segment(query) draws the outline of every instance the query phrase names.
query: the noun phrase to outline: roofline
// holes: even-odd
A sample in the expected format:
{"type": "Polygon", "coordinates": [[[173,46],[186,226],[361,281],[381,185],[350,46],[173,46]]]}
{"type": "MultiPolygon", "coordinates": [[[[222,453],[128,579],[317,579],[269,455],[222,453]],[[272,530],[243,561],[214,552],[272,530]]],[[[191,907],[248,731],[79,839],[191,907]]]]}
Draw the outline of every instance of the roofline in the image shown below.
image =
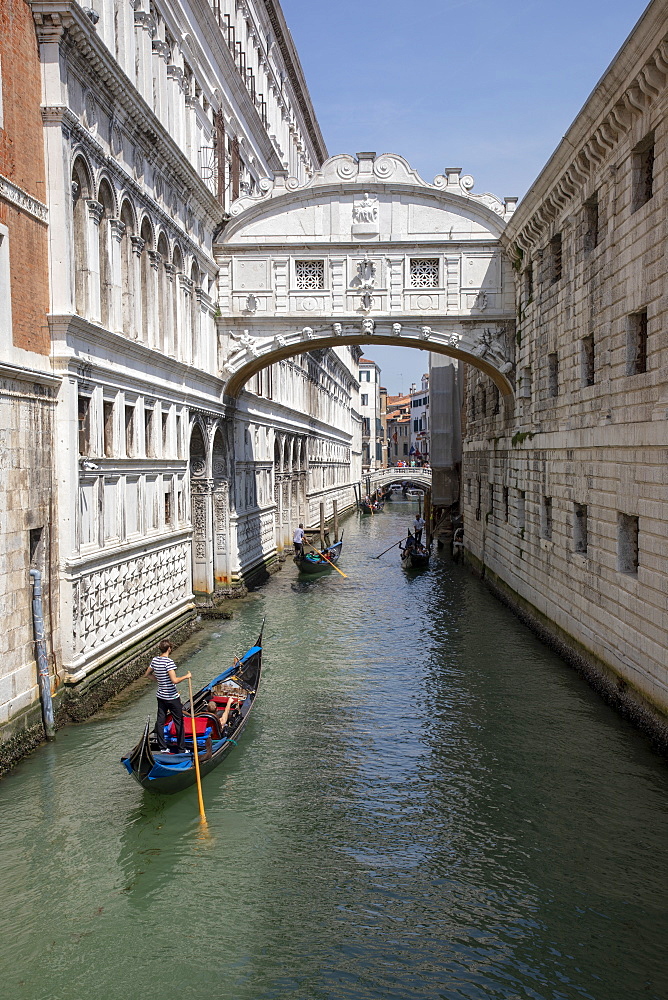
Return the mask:
{"type": "Polygon", "coordinates": [[[296,101],[303,116],[307,132],[312,143],[319,167],[329,156],[327,148],[319,126],[297,50],[279,3],[274,0],[264,0],[264,5],[285,64],[287,73],[295,93],[296,101]]]}

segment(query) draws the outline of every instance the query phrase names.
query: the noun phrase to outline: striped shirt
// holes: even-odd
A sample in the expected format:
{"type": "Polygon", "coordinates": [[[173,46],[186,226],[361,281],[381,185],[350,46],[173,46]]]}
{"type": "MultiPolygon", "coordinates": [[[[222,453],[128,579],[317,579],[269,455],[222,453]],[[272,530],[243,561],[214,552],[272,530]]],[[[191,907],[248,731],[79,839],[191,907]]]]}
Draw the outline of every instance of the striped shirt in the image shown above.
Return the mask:
{"type": "Polygon", "coordinates": [[[166,700],[174,700],[180,697],[175,685],[172,681],[169,675],[169,669],[176,670],[176,665],[171,658],[164,656],[158,656],[152,660],[150,666],[158,681],[157,697],[166,700]]]}

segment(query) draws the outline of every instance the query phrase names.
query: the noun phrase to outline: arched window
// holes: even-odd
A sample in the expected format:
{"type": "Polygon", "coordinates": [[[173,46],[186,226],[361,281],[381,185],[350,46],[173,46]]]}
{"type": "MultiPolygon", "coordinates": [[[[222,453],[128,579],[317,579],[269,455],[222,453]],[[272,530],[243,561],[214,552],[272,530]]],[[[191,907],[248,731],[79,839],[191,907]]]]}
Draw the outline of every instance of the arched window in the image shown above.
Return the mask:
{"type": "Polygon", "coordinates": [[[100,317],[102,325],[109,328],[111,324],[112,312],[112,293],[111,232],[110,221],[114,214],[114,201],[110,186],[107,181],[103,179],[99,189],[98,200],[102,207],[102,213],[99,225],[99,257],[100,279],[100,317]]]}
{"type": "Polygon", "coordinates": [[[135,234],[134,214],[129,202],[125,200],[122,205],[120,218],[124,228],[121,244],[121,284],[122,306],[122,329],[126,336],[136,340],[138,334],[135,318],[135,264],[132,239],[135,234]]]}
{"type": "Polygon", "coordinates": [[[87,201],[91,196],[90,174],[84,160],[79,156],[75,161],[72,172],[73,223],[74,249],[74,309],[79,316],[86,316],[88,311],[88,272],[87,227],[87,201]]]}

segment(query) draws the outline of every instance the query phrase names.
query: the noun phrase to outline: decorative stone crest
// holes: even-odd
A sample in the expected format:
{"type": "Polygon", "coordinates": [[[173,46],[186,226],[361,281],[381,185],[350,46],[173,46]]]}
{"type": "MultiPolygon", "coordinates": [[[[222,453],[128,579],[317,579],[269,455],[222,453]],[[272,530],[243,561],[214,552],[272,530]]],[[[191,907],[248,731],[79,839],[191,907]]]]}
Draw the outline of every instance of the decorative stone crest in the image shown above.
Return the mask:
{"type": "Polygon", "coordinates": [[[379,201],[377,195],[371,195],[367,192],[361,200],[354,203],[352,211],[352,235],[361,236],[378,234],[379,230],[379,201]]]}

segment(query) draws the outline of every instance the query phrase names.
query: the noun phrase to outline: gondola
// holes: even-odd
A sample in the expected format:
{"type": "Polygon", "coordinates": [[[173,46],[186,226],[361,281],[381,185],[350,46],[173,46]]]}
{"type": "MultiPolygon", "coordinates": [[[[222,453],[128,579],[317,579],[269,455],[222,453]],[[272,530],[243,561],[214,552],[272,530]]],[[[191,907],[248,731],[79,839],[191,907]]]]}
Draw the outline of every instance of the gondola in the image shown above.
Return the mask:
{"type": "Polygon", "coordinates": [[[384,503],[372,500],[362,500],[357,507],[363,516],[379,513],[383,510],[383,504],[384,503]]]}
{"type": "MultiPolygon", "coordinates": [[[[400,546],[401,559],[403,567],[407,569],[418,569],[427,568],[429,564],[431,552],[431,546],[427,547],[415,542],[413,539],[413,545],[400,546]]],[[[413,538],[409,533],[409,538],[413,538]]]]}
{"type": "Polygon", "coordinates": [[[332,565],[338,562],[341,554],[343,541],[343,531],[342,531],[340,540],[333,545],[328,546],[322,550],[322,555],[318,552],[311,551],[303,553],[301,557],[294,556],[294,561],[298,567],[300,572],[311,575],[323,572],[331,569],[332,565]]]}
{"type": "MultiPolygon", "coordinates": [[[[217,676],[193,695],[197,746],[200,772],[203,777],[218,766],[236,745],[246,726],[260,686],[262,663],[262,631],[256,644],[231,666],[217,676]],[[208,711],[208,704],[212,699],[222,709],[227,702],[230,693],[218,694],[213,690],[224,683],[228,692],[239,691],[240,706],[235,718],[221,731],[219,719],[208,711]]],[[[143,788],[156,793],[175,793],[195,783],[196,773],[193,750],[192,724],[189,701],[184,707],[184,722],[186,753],[173,753],[160,750],[148,718],[141,740],[120,762],[143,788]]],[[[176,741],[175,736],[169,735],[169,716],[165,739],[176,741]]]]}

